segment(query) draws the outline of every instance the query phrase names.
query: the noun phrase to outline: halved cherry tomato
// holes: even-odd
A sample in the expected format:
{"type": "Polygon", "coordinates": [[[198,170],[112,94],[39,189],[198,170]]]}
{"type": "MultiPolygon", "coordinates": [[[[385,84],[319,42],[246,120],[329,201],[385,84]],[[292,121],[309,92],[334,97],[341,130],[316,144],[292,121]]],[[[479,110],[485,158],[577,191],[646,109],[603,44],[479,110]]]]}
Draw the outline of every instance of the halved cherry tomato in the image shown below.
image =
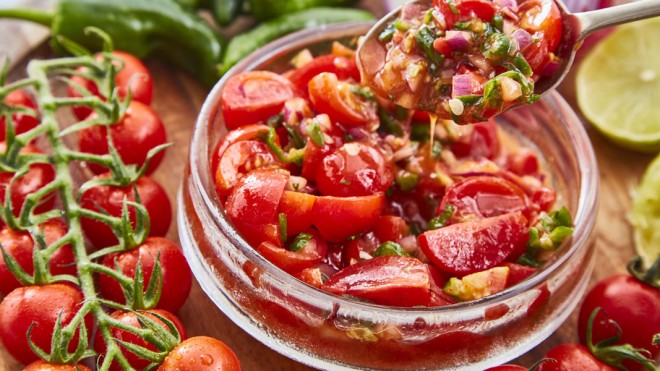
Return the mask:
{"type": "Polygon", "coordinates": [[[368,144],[357,142],[349,142],[324,158],[316,172],[315,179],[320,192],[324,195],[345,197],[354,196],[364,196],[386,191],[391,185],[393,181],[393,175],[384,157],[379,150],[368,144]]]}
{"type": "Polygon", "coordinates": [[[332,145],[325,143],[320,147],[315,144],[312,140],[308,140],[304,148],[302,171],[302,176],[308,179],[314,179],[317,170],[320,166],[324,158],[331,153],[336,147],[332,145]]]}
{"type": "MultiPolygon", "coordinates": [[[[119,98],[126,98],[130,90],[132,100],[141,102],[147,105],[151,104],[153,93],[153,79],[147,68],[139,59],[132,55],[121,51],[111,51],[112,55],[117,58],[122,60],[123,64],[123,68],[115,75],[115,85],[118,91],[119,98]]],[[[100,96],[99,90],[97,86],[93,81],[77,75],[73,75],[71,79],[75,83],[86,89],[93,95],[100,96]]],[[[76,117],[81,120],[85,119],[92,113],[92,109],[86,106],[74,106],[73,111],[76,117]]],[[[82,94],[75,89],[71,84],[67,84],[67,93],[69,97],[76,98],[82,97],[82,94]]],[[[102,60],[102,55],[98,54],[94,56],[98,60],[102,60]]],[[[89,72],[86,68],[82,68],[77,69],[81,72],[89,72]]],[[[120,65],[119,61],[114,64],[120,65]]]]}
{"type": "Polygon", "coordinates": [[[233,189],[229,196],[225,205],[225,209],[230,219],[234,222],[236,221],[256,224],[271,223],[275,222],[277,212],[284,190],[289,178],[288,173],[282,170],[270,169],[268,170],[256,170],[251,172],[241,179],[233,189]]]}
{"type": "Polygon", "coordinates": [[[487,0],[460,0],[456,6],[461,16],[467,18],[471,19],[478,18],[485,22],[491,22],[492,19],[496,12],[496,8],[492,2],[487,0]]]}
{"type": "Polygon", "coordinates": [[[554,0],[527,0],[520,3],[518,14],[520,18],[520,27],[534,36],[537,40],[522,51],[523,55],[535,73],[540,74],[549,60],[549,53],[554,52],[557,48],[561,39],[562,33],[562,27],[561,14],[554,0]]]}
{"type": "Polygon", "coordinates": [[[451,149],[458,158],[469,157],[476,160],[482,158],[493,160],[500,154],[500,141],[497,132],[497,124],[492,120],[485,122],[474,124],[472,134],[464,136],[451,145],[451,149]]]}
{"type": "Polygon", "coordinates": [[[456,21],[457,15],[458,14],[454,14],[447,2],[447,0],[433,0],[433,6],[437,8],[443,16],[446,24],[446,30],[454,29],[453,28],[456,21]]]}
{"type": "Polygon", "coordinates": [[[496,266],[511,256],[518,256],[526,251],[526,246],[529,236],[527,232],[527,219],[519,212],[489,218],[454,224],[437,229],[428,231],[419,236],[418,241],[423,252],[441,270],[448,273],[461,276],[482,271],[496,266]]]}
{"type": "Polygon", "coordinates": [[[397,216],[387,215],[383,215],[378,218],[378,220],[373,228],[374,233],[380,242],[390,241],[395,242],[406,236],[410,235],[410,228],[403,218],[397,216]]]}
{"type": "MultiPolygon", "coordinates": [[[[142,166],[145,162],[149,151],[156,147],[167,143],[167,137],[165,127],[157,113],[150,107],[138,101],[131,101],[127,110],[119,122],[109,126],[113,143],[124,164],[142,166]]],[[[80,151],[99,155],[108,154],[107,126],[92,126],[80,131],[78,139],[80,151]]],[[[147,172],[148,175],[157,168],[165,155],[162,150],[150,160],[147,172]]],[[[98,164],[88,163],[89,169],[96,174],[106,172],[106,168],[98,164]]]]}
{"type": "Polygon", "coordinates": [[[528,175],[533,176],[537,176],[540,169],[540,165],[538,157],[532,150],[522,150],[514,154],[507,155],[507,169],[517,175],[522,176],[528,175]]]}
{"type": "Polygon", "coordinates": [[[351,91],[351,84],[340,80],[334,73],[323,72],[313,77],[308,84],[310,99],[313,105],[314,109],[318,112],[327,114],[333,122],[349,127],[362,126],[377,121],[376,104],[358,96],[351,91]]]}
{"type": "MultiPolygon", "coordinates": [[[[15,231],[5,226],[0,231],[0,243],[8,255],[15,259],[25,272],[32,275],[34,271],[33,251],[35,247],[34,241],[30,233],[26,231],[15,231]]],[[[66,274],[75,276],[77,271],[75,260],[70,244],[67,244],[57,249],[50,257],[49,262],[50,273],[53,275],[66,274]]],[[[40,232],[43,234],[46,245],[49,246],[64,236],[67,231],[67,226],[62,221],[53,219],[46,222],[39,226],[40,232]]],[[[3,254],[0,254],[0,296],[4,296],[10,293],[13,289],[22,286],[19,282],[9,270],[4,260],[3,254]]]]}
{"type": "MultiPolygon", "coordinates": [[[[5,97],[4,103],[9,106],[30,108],[37,111],[37,105],[31,97],[23,90],[14,90],[5,97]]],[[[29,131],[38,125],[39,121],[36,117],[22,113],[17,113],[12,115],[12,119],[14,127],[14,131],[16,135],[29,131]]],[[[0,141],[4,142],[6,138],[6,120],[5,116],[0,116],[0,141]]]]}
{"type": "Polygon", "coordinates": [[[216,339],[203,336],[197,336],[185,340],[174,348],[167,356],[161,365],[157,368],[158,371],[177,371],[181,370],[200,371],[240,371],[241,369],[239,361],[235,353],[224,343],[216,339]]]}
{"type": "Polygon", "coordinates": [[[456,303],[456,299],[449,295],[444,292],[443,288],[448,280],[449,277],[432,264],[427,264],[427,265],[431,279],[430,282],[430,299],[429,306],[442,306],[456,303]]]}
{"type": "Polygon", "coordinates": [[[595,358],[589,351],[588,347],[578,344],[562,344],[553,348],[545,354],[544,358],[550,359],[540,364],[537,371],[559,371],[574,370],[607,371],[615,371],[616,369],[595,358]]]}
{"type": "Polygon", "coordinates": [[[215,181],[216,189],[220,195],[227,195],[237,183],[239,179],[252,170],[260,168],[280,167],[281,163],[272,153],[266,144],[262,142],[253,140],[247,141],[239,141],[229,146],[223,154],[218,164],[215,174],[215,181]]]}
{"type": "Polygon", "coordinates": [[[280,208],[280,212],[285,214],[287,219],[287,236],[294,236],[307,230],[312,226],[312,209],[317,197],[309,194],[298,192],[288,191],[284,191],[281,201],[280,208]]]}
{"type": "Polygon", "coordinates": [[[285,101],[300,94],[295,86],[291,81],[280,75],[269,71],[250,71],[233,76],[226,84],[221,95],[221,107],[226,127],[230,130],[246,125],[259,123],[279,113],[283,108],[285,101]]]}
{"type": "Polygon", "coordinates": [[[216,169],[220,160],[228,147],[237,142],[256,139],[262,136],[267,135],[270,129],[268,126],[261,124],[255,124],[253,125],[245,125],[230,131],[220,140],[214,150],[212,162],[212,168],[216,169]]]}
{"type": "Polygon", "coordinates": [[[360,81],[360,74],[356,62],[354,58],[348,58],[329,54],[317,57],[300,67],[292,71],[288,76],[289,80],[302,91],[307,91],[309,82],[313,78],[317,75],[323,72],[329,72],[333,73],[341,80],[353,79],[355,81],[360,81]]]}
{"type": "Polygon", "coordinates": [[[257,248],[258,252],[275,265],[289,273],[294,273],[302,271],[304,269],[313,267],[320,263],[327,251],[327,246],[324,240],[319,237],[317,232],[312,229],[305,231],[313,237],[298,251],[292,251],[285,248],[274,245],[268,242],[264,242],[257,248]]]}
{"type": "Polygon", "coordinates": [[[482,219],[514,212],[521,212],[528,217],[529,200],[523,190],[513,183],[504,179],[492,176],[473,176],[453,184],[447,190],[438,208],[438,214],[442,213],[448,205],[454,206],[455,212],[449,220],[453,223],[470,220],[476,218],[482,219]]]}
{"type": "Polygon", "coordinates": [[[336,273],[323,284],[322,289],[336,295],[349,295],[365,299],[377,304],[408,307],[418,305],[428,305],[430,298],[430,277],[428,266],[417,259],[401,256],[383,256],[362,261],[352,265],[336,273]]]}
{"type": "Polygon", "coordinates": [[[322,238],[328,241],[335,242],[339,242],[345,240],[350,237],[368,231],[376,222],[381,213],[385,199],[384,194],[380,193],[375,195],[354,197],[344,197],[322,196],[317,197],[312,210],[312,219],[322,238]]]}

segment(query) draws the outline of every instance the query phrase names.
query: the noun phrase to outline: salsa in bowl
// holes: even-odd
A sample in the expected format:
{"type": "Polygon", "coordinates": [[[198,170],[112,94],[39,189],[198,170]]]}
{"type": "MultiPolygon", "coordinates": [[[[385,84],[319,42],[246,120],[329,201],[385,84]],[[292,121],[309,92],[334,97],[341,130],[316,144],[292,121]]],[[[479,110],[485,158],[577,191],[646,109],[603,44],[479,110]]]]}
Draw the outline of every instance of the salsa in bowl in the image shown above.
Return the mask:
{"type": "Polygon", "coordinates": [[[590,272],[592,247],[588,239],[594,220],[597,172],[593,152],[578,119],[558,95],[552,94],[530,107],[514,110],[493,121],[461,129],[440,122],[432,139],[424,115],[417,114],[422,123],[412,124],[414,113],[401,114],[379,107],[387,104],[354,87],[349,64],[339,63],[336,72],[302,72],[291,65],[292,60],[301,67],[327,55],[342,52],[350,62],[350,50],[337,46],[354,47],[358,36],[368,31],[369,24],[352,24],[305,32],[269,45],[241,63],[218,83],[205,102],[192,140],[190,161],[179,199],[179,225],[183,248],[204,291],[235,323],[271,348],[308,365],[323,368],[403,369],[481,367],[501,363],[523,353],[551,334],[576,305],[590,272]],[[249,79],[263,80],[268,77],[287,101],[269,116],[244,125],[231,117],[247,117],[240,105],[226,96],[236,82],[245,90],[249,79]],[[530,276],[518,284],[511,280],[513,270],[521,274],[532,227],[543,234],[561,225],[574,230],[550,256],[528,256],[542,263],[538,269],[525,269],[530,276]],[[365,123],[355,124],[323,107],[331,94],[315,94],[314,78],[327,90],[353,94],[376,107],[365,123]],[[495,256],[478,253],[464,264],[452,265],[457,259],[433,251],[444,238],[455,242],[471,235],[485,249],[497,247],[495,256]],[[291,112],[290,119],[304,122],[307,141],[297,147],[284,117],[291,112]],[[307,146],[331,146],[316,164],[305,166],[314,156],[307,146]],[[307,88],[289,84],[299,74],[307,79],[307,88]],[[494,227],[504,243],[488,244],[494,227]],[[345,122],[340,133],[333,133],[333,122],[345,122]],[[564,205],[574,221],[565,223],[566,211],[554,212],[564,205]],[[388,131],[378,130],[389,118],[388,131]],[[305,101],[313,112],[306,114],[305,101]],[[432,165],[433,171],[418,171],[432,165]],[[545,218],[546,226],[536,227],[545,218]]]}

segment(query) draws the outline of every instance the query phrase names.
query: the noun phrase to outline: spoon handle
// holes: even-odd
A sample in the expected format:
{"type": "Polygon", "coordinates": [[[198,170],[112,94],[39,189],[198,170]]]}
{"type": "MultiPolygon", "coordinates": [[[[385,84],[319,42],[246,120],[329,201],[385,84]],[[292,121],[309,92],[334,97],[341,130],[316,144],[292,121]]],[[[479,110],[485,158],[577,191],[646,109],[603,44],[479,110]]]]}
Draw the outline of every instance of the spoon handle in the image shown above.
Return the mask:
{"type": "Polygon", "coordinates": [[[574,14],[580,21],[582,27],[580,39],[582,39],[591,33],[604,28],[648,18],[660,16],[660,0],[645,0],[641,1],[636,1],[629,3],[604,9],[574,14]]]}

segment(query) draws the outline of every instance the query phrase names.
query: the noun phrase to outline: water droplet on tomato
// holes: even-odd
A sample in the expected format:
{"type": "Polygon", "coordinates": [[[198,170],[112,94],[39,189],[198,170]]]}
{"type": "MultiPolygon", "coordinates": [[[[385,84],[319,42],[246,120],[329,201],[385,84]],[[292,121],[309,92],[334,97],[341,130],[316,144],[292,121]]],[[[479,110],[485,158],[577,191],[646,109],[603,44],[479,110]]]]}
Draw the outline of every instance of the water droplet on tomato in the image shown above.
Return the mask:
{"type": "Polygon", "coordinates": [[[204,366],[210,366],[214,363],[214,359],[210,355],[206,354],[204,354],[200,356],[201,362],[204,366]]]}

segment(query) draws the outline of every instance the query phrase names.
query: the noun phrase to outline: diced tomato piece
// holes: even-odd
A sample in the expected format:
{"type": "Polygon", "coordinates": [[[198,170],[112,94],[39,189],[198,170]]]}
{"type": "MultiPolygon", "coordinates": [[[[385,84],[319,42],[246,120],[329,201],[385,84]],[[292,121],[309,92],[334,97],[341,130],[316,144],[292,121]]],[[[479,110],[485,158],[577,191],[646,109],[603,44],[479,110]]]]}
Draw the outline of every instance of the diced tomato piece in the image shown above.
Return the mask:
{"type": "Polygon", "coordinates": [[[375,102],[369,101],[354,94],[351,90],[351,84],[346,82],[340,81],[335,73],[329,73],[323,72],[313,77],[309,82],[308,87],[310,98],[314,108],[317,112],[327,114],[333,122],[349,127],[363,126],[378,120],[375,102]]]}
{"type": "Polygon", "coordinates": [[[294,236],[307,230],[312,226],[312,209],[317,197],[309,194],[298,192],[288,191],[284,191],[281,202],[280,208],[280,212],[285,214],[287,218],[287,236],[294,236]]]}
{"type": "Polygon", "coordinates": [[[304,149],[302,171],[302,176],[308,179],[314,179],[316,172],[324,158],[333,151],[335,147],[330,145],[326,144],[320,147],[314,144],[312,140],[308,140],[306,144],[304,149]]]}
{"type": "Polygon", "coordinates": [[[540,210],[548,212],[552,206],[556,202],[557,194],[555,190],[547,187],[542,187],[533,191],[531,198],[532,203],[537,204],[540,210]]]}
{"type": "Polygon", "coordinates": [[[403,256],[383,256],[362,261],[343,269],[332,276],[323,284],[322,289],[336,295],[349,295],[365,299],[377,304],[407,307],[418,305],[428,305],[430,298],[430,277],[427,265],[417,259],[403,256]]]}
{"type": "Polygon", "coordinates": [[[511,256],[519,256],[525,252],[529,235],[527,231],[527,219],[520,213],[511,213],[494,217],[455,224],[426,232],[418,237],[420,247],[427,257],[442,271],[455,275],[462,276],[492,268],[511,256]]]}
{"type": "Polygon", "coordinates": [[[461,138],[451,145],[451,149],[457,157],[461,158],[466,157],[470,157],[474,159],[486,158],[491,160],[496,158],[500,153],[500,142],[497,131],[497,125],[493,119],[485,122],[474,124],[472,134],[461,138]]]}
{"type": "Polygon", "coordinates": [[[493,17],[496,13],[496,9],[494,5],[491,1],[485,0],[461,0],[456,5],[461,17],[474,18],[476,17],[480,19],[485,22],[491,22],[493,17]]]}
{"type": "Polygon", "coordinates": [[[312,214],[313,223],[319,231],[322,238],[332,242],[340,242],[358,234],[366,232],[375,224],[382,211],[385,200],[383,193],[368,196],[348,197],[319,196],[314,204],[312,214]]]}
{"type": "Polygon", "coordinates": [[[526,266],[510,262],[505,262],[501,265],[509,268],[509,274],[506,286],[510,287],[524,280],[538,270],[534,267],[526,266]]]}
{"type": "Polygon", "coordinates": [[[229,217],[234,223],[238,222],[255,224],[266,223],[275,223],[277,212],[284,190],[289,178],[289,174],[281,170],[269,169],[271,170],[256,170],[251,172],[241,179],[231,192],[225,204],[225,209],[229,217]]]}
{"type": "Polygon", "coordinates": [[[354,264],[357,262],[365,259],[363,252],[371,256],[378,247],[378,241],[373,233],[370,232],[358,238],[346,242],[342,250],[341,259],[344,267],[354,264]]]}
{"type": "Polygon", "coordinates": [[[246,125],[228,132],[218,143],[214,151],[212,162],[213,169],[216,169],[220,159],[229,146],[237,142],[241,141],[257,139],[261,136],[266,136],[270,129],[268,126],[261,124],[256,124],[252,125],[246,125]]]}
{"type": "MultiPolygon", "coordinates": [[[[348,47],[341,43],[337,41],[334,41],[331,48],[331,54],[335,56],[346,57],[344,58],[354,59],[356,55],[356,51],[352,48],[348,47]]],[[[355,81],[359,81],[359,76],[358,74],[358,79],[355,81]]]]}
{"type": "Polygon", "coordinates": [[[458,14],[454,14],[447,2],[447,0],[433,0],[433,6],[437,8],[443,16],[445,20],[447,26],[446,30],[450,30],[454,28],[454,25],[456,21],[457,15],[458,14]]]}
{"type": "Polygon", "coordinates": [[[513,154],[507,155],[508,170],[518,175],[523,176],[527,175],[534,176],[538,175],[540,167],[538,156],[531,150],[523,150],[513,154]]]}
{"type": "Polygon", "coordinates": [[[323,283],[323,275],[320,268],[316,267],[311,268],[306,268],[301,271],[294,274],[295,277],[308,284],[314,287],[320,288],[323,283]]]}
{"type": "Polygon", "coordinates": [[[479,299],[499,292],[505,289],[509,271],[509,267],[496,267],[473,273],[463,276],[461,279],[452,277],[444,288],[444,292],[463,301],[470,301],[479,299]]]}
{"type": "Polygon", "coordinates": [[[433,46],[434,50],[441,54],[446,58],[450,58],[452,55],[452,49],[444,38],[438,38],[434,41],[433,46]]]}
{"type": "Polygon", "coordinates": [[[249,245],[256,249],[262,242],[267,242],[276,246],[281,246],[282,244],[280,234],[279,225],[274,223],[269,223],[265,224],[259,223],[251,223],[240,221],[232,221],[236,229],[249,245]]]}
{"type": "Polygon", "coordinates": [[[262,122],[279,113],[282,109],[286,100],[301,95],[291,81],[280,75],[269,71],[250,71],[233,76],[226,84],[221,95],[221,107],[226,127],[231,130],[246,125],[262,122]]]}
{"type": "Polygon", "coordinates": [[[307,91],[310,80],[319,74],[325,72],[334,73],[339,80],[353,79],[355,81],[360,81],[360,74],[356,62],[354,58],[348,58],[329,54],[317,57],[300,67],[292,71],[288,77],[294,85],[303,91],[307,91]]]}
{"type": "Polygon", "coordinates": [[[321,262],[327,251],[327,245],[312,229],[307,232],[313,236],[302,249],[298,251],[292,251],[268,242],[263,242],[257,249],[264,257],[283,270],[289,273],[295,273],[314,266],[321,262]]]}
{"type": "Polygon", "coordinates": [[[449,278],[447,275],[442,272],[436,267],[432,265],[428,264],[428,267],[431,279],[430,292],[430,301],[429,306],[441,306],[448,305],[456,303],[456,300],[451,296],[445,293],[443,289],[449,278]]]}
{"type": "Polygon", "coordinates": [[[388,215],[380,216],[373,229],[375,235],[381,243],[388,241],[396,242],[406,236],[410,235],[410,228],[403,218],[396,216],[388,215]]]}
{"type": "Polygon", "coordinates": [[[240,141],[229,146],[222,156],[215,172],[215,183],[217,192],[221,195],[227,195],[242,176],[252,170],[260,168],[280,167],[281,163],[272,153],[266,144],[259,141],[250,140],[248,141],[240,141]]]}

